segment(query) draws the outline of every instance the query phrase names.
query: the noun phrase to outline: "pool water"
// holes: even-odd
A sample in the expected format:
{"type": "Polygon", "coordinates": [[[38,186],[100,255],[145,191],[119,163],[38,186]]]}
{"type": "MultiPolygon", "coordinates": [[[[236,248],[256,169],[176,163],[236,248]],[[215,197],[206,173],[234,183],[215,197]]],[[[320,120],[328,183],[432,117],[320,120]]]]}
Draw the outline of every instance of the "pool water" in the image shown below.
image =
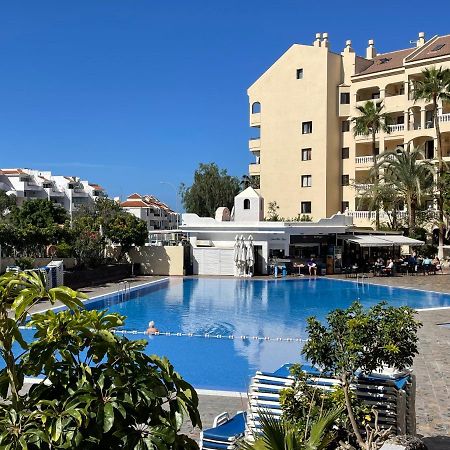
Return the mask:
{"type": "MultiPolygon", "coordinates": [[[[145,331],[149,321],[153,320],[160,332],[207,335],[223,337],[145,336],[149,343],[147,353],[167,356],[184,378],[198,388],[219,390],[246,391],[249,380],[256,370],[273,371],[285,363],[301,361],[301,343],[294,339],[306,339],[305,326],[307,317],[314,315],[323,320],[331,309],[348,307],[357,298],[367,307],[383,300],[394,306],[406,305],[416,308],[424,308],[450,306],[450,295],[367,284],[362,285],[350,281],[326,279],[268,280],[194,278],[190,279],[175,279],[153,285],[131,292],[129,299],[124,301],[118,295],[93,300],[87,305],[89,309],[105,309],[127,316],[125,330],[145,331]],[[292,341],[279,341],[275,338],[292,338],[292,341]],[[256,338],[271,338],[265,341],[256,338]]],[[[142,335],[125,334],[129,338],[143,338],[142,335]]]]}

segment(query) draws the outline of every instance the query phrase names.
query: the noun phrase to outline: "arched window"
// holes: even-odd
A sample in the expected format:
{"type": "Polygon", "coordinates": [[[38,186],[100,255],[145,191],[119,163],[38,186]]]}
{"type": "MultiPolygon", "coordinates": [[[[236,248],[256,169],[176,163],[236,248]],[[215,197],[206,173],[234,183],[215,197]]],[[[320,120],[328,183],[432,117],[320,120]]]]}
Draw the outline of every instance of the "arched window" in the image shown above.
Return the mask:
{"type": "Polygon", "coordinates": [[[258,102],[256,102],[252,104],[252,109],[251,107],[252,114],[256,113],[260,113],[261,111],[261,104],[258,102]]]}
{"type": "Polygon", "coordinates": [[[250,200],[248,199],[244,199],[244,209],[246,210],[250,209],[250,200]]]}

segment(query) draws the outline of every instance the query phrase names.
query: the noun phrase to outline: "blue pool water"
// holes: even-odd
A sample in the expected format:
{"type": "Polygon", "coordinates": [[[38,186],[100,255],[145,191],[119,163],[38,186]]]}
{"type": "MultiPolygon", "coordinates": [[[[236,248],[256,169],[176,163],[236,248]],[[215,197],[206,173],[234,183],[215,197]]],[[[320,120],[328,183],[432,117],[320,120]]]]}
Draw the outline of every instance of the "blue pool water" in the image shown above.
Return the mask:
{"type": "MultiPolygon", "coordinates": [[[[167,356],[184,378],[198,388],[240,391],[246,391],[249,379],[256,370],[274,370],[287,362],[301,361],[301,343],[269,340],[257,340],[252,337],[289,338],[306,338],[305,327],[307,317],[314,315],[323,320],[331,309],[348,306],[358,298],[366,307],[386,299],[392,306],[408,305],[414,308],[450,306],[450,295],[366,284],[361,286],[353,282],[323,278],[298,280],[257,280],[200,278],[196,279],[175,279],[131,292],[129,300],[123,301],[116,296],[91,301],[87,307],[91,309],[107,309],[127,316],[125,329],[145,331],[149,321],[153,320],[160,331],[228,336],[233,335],[236,339],[174,336],[157,336],[145,337],[149,340],[148,353],[167,356]],[[240,339],[246,335],[249,339],[240,339]]],[[[142,335],[126,335],[130,338],[142,338],[142,335]]]]}

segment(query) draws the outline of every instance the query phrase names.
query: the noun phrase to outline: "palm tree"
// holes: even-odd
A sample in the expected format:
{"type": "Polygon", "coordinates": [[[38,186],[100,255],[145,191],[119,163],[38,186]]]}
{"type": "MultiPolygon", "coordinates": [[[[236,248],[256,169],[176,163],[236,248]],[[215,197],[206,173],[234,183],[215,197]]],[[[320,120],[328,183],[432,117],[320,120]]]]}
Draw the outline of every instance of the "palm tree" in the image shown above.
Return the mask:
{"type": "Polygon", "coordinates": [[[241,178],[240,182],[240,186],[242,190],[247,189],[245,188],[251,187],[255,189],[259,189],[259,184],[257,179],[253,176],[251,176],[244,174],[241,178]]]}
{"type": "MultiPolygon", "coordinates": [[[[377,185],[379,177],[377,161],[376,134],[382,131],[389,134],[389,129],[390,117],[382,111],[384,107],[382,101],[375,102],[369,100],[364,105],[355,107],[361,115],[352,118],[354,125],[353,131],[355,136],[359,135],[370,136],[372,141],[373,171],[374,169],[374,184],[377,185]]],[[[379,212],[379,207],[376,210],[376,228],[378,229],[380,225],[379,212]]]]}
{"type": "Polygon", "coordinates": [[[434,166],[429,161],[425,160],[421,148],[413,148],[411,151],[408,146],[406,150],[398,146],[396,150],[385,153],[380,160],[380,166],[384,167],[383,178],[383,183],[393,187],[397,192],[399,196],[403,198],[406,204],[408,212],[408,226],[410,234],[414,230],[415,226],[417,209],[422,205],[426,194],[431,193],[434,185],[434,166]]]}
{"type": "Polygon", "coordinates": [[[442,151],[442,139],[440,129],[438,113],[438,102],[442,101],[446,102],[450,101],[450,69],[431,67],[423,70],[422,73],[423,78],[415,82],[414,93],[414,100],[418,100],[423,99],[432,103],[433,107],[432,111],[437,140],[438,174],[438,198],[439,220],[439,257],[443,258],[444,230],[444,222],[443,199],[442,190],[440,187],[440,180],[444,172],[444,165],[442,151]]]}
{"type": "Polygon", "coordinates": [[[260,419],[262,427],[261,435],[256,438],[255,442],[244,442],[239,447],[240,450],[322,450],[328,447],[335,437],[332,427],[342,412],[342,409],[337,409],[329,412],[324,413],[315,421],[309,425],[305,433],[300,433],[298,429],[292,424],[275,418],[263,412],[260,413],[260,419]]]}

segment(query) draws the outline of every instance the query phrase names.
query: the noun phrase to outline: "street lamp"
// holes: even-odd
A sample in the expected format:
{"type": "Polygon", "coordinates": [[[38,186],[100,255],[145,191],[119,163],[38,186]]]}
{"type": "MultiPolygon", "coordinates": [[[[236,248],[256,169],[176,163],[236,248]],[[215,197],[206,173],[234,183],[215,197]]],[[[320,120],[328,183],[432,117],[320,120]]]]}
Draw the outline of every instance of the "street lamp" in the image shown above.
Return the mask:
{"type": "Polygon", "coordinates": [[[160,184],[164,184],[168,185],[174,190],[175,194],[175,204],[176,222],[176,226],[177,230],[179,228],[179,224],[178,220],[179,214],[177,210],[178,210],[178,191],[174,185],[172,183],[164,181],[160,181],[160,184]]]}

